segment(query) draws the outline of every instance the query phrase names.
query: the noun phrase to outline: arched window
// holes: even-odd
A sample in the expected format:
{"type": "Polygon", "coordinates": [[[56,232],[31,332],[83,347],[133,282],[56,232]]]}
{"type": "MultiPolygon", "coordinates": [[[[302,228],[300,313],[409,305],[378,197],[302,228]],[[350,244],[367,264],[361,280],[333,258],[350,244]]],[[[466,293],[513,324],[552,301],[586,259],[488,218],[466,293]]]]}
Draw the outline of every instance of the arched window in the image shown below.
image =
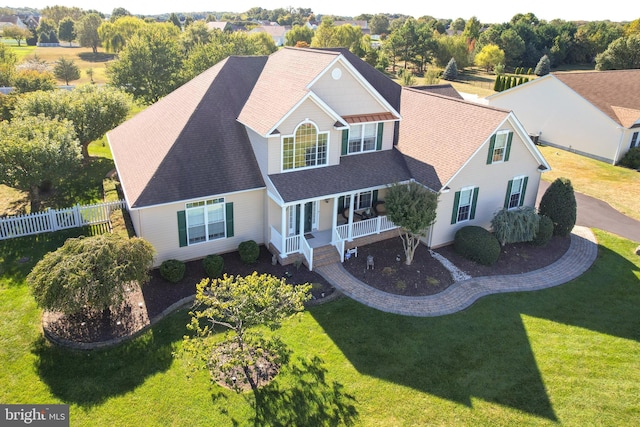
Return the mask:
{"type": "Polygon", "coordinates": [[[283,155],[282,170],[288,170],[325,165],[327,164],[327,156],[328,132],[319,132],[315,124],[308,122],[304,122],[297,127],[294,135],[282,137],[282,151],[283,155]]]}

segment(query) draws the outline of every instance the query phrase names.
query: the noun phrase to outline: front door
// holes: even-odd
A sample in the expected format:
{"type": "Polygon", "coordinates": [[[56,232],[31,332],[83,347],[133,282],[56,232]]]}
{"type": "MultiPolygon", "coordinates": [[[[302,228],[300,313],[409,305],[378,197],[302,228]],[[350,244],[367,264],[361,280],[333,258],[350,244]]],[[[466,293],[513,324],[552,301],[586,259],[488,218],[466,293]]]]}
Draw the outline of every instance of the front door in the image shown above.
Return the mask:
{"type": "MultiPolygon", "coordinates": [[[[318,210],[319,206],[316,200],[312,202],[309,202],[304,205],[304,233],[308,233],[318,228],[318,220],[319,214],[318,210]]],[[[287,207],[288,233],[289,236],[300,234],[301,204],[287,207]]]]}

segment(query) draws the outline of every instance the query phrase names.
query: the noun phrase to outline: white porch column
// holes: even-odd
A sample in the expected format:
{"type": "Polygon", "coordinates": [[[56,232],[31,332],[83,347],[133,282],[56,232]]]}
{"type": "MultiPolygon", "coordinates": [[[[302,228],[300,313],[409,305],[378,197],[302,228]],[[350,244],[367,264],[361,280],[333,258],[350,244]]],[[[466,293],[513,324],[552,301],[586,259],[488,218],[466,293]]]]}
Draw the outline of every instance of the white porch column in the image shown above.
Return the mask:
{"type": "Polygon", "coordinates": [[[280,232],[281,236],[281,245],[282,251],[281,255],[283,258],[286,257],[286,244],[287,234],[288,234],[286,225],[287,213],[287,206],[283,206],[281,209],[281,228],[280,232]]]}
{"type": "Polygon", "coordinates": [[[300,203],[300,216],[298,219],[300,227],[300,233],[301,239],[304,238],[305,230],[305,223],[304,225],[305,219],[305,205],[304,203],[300,203]]]}
{"type": "Polygon", "coordinates": [[[350,195],[349,214],[348,227],[348,240],[351,241],[353,240],[352,234],[353,230],[353,226],[354,206],[355,194],[353,193],[351,194],[350,195]]]}
{"type": "Polygon", "coordinates": [[[334,214],[333,213],[332,220],[332,234],[337,227],[338,214],[339,215],[341,215],[341,212],[337,212],[338,202],[339,204],[339,199],[336,195],[333,199],[332,209],[334,214]]]}

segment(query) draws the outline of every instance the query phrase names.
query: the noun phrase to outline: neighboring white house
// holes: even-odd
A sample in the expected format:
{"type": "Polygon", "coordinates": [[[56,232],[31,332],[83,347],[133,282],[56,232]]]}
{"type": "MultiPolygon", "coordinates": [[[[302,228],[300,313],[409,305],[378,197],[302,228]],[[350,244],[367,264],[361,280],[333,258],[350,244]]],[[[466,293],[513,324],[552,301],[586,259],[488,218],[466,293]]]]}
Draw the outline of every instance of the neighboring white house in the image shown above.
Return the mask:
{"type": "Polygon", "coordinates": [[[614,164],[618,162],[629,149],[640,145],[640,69],[629,70],[589,72],[553,73],[485,98],[489,104],[514,111],[517,116],[529,133],[538,135],[541,142],[614,164]]]}
{"type": "Polygon", "coordinates": [[[456,231],[467,224],[488,227],[495,212],[505,207],[534,206],[541,173],[550,168],[512,112],[464,101],[451,86],[403,88],[345,49],[318,49],[284,48],[269,56],[228,57],[107,134],[129,211],[137,235],[149,241],[157,251],[156,264],[168,259],[191,260],[211,254],[237,250],[239,243],[250,239],[267,246],[283,264],[301,258],[310,267],[319,263],[318,254],[333,254],[333,261],[341,261],[346,248],[397,235],[396,226],[385,217],[382,203],[390,185],[415,181],[439,194],[437,219],[423,243],[433,247],[452,243],[456,231]]]}
{"type": "Polygon", "coordinates": [[[249,33],[258,33],[262,32],[267,34],[271,36],[276,46],[280,47],[285,45],[286,39],[286,33],[292,28],[289,26],[283,26],[275,24],[276,25],[265,25],[256,27],[249,31],[249,33]]]}

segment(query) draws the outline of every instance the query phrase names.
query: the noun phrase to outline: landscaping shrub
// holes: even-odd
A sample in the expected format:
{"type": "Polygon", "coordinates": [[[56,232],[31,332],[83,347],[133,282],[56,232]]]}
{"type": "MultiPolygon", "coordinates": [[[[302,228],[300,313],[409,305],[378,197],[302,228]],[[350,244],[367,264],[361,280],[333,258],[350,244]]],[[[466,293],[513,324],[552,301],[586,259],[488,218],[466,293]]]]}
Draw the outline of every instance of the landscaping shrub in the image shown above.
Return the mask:
{"type": "Polygon", "coordinates": [[[185,262],[173,259],[171,260],[167,260],[162,262],[159,269],[160,275],[166,280],[173,283],[177,283],[183,279],[186,268],[185,262]]]}
{"type": "Polygon", "coordinates": [[[568,236],[575,225],[577,217],[577,205],[573,188],[569,179],[565,178],[557,178],[549,187],[545,192],[541,199],[539,207],[539,214],[548,216],[554,222],[554,235],[561,236],[568,236]]]}
{"type": "Polygon", "coordinates": [[[495,236],[502,245],[509,243],[529,242],[535,238],[538,227],[539,217],[533,208],[529,207],[523,207],[510,210],[504,209],[500,210],[491,220],[491,224],[495,236]]]}
{"type": "Polygon", "coordinates": [[[260,253],[260,249],[257,243],[253,240],[249,240],[247,241],[241,242],[238,248],[239,254],[242,261],[247,264],[252,264],[256,262],[258,258],[260,253]]]}
{"type": "Polygon", "coordinates": [[[222,256],[218,255],[207,255],[203,260],[203,266],[206,273],[210,278],[218,278],[222,276],[224,265],[224,260],[222,256]]]}
{"type": "Polygon", "coordinates": [[[544,246],[550,241],[553,236],[554,226],[553,221],[548,216],[544,215],[538,215],[539,219],[538,226],[538,230],[534,239],[530,242],[534,245],[539,246],[544,246]]]}
{"type": "Polygon", "coordinates": [[[487,230],[478,226],[467,226],[458,230],[455,235],[454,244],[454,250],[459,254],[466,258],[478,263],[485,265],[492,265],[498,260],[501,251],[501,247],[497,238],[487,230]]]}
{"type": "Polygon", "coordinates": [[[623,166],[631,169],[640,170],[640,147],[634,147],[629,150],[621,160],[619,163],[620,166],[623,166]]]}

